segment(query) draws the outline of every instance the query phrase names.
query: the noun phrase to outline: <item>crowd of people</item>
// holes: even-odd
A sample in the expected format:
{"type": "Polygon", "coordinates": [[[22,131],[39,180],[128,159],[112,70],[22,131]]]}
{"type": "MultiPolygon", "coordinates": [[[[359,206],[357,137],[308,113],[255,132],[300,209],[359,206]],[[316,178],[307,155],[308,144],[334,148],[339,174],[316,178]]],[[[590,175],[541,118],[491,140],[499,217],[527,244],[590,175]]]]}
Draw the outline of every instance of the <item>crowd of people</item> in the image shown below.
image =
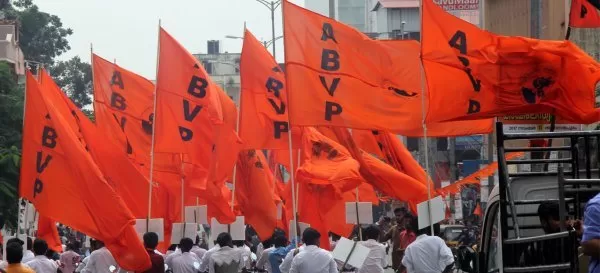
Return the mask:
{"type": "MultiPolygon", "coordinates": [[[[196,273],[200,272],[217,273],[235,273],[256,272],[279,273],[332,273],[336,272],[383,273],[388,267],[388,256],[391,251],[392,267],[395,272],[445,272],[452,268],[454,261],[452,253],[441,238],[429,234],[430,228],[419,230],[417,226],[417,219],[404,208],[395,209],[395,224],[391,225],[391,218],[383,217],[375,224],[361,227],[359,235],[358,228],[350,237],[363,238],[359,243],[370,250],[364,264],[359,268],[354,268],[342,261],[334,259],[331,252],[320,247],[321,236],[329,236],[333,249],[340,237],[334,234],[321,234],[313,228],[306,228],[299,238],[288,238],[283,230],[276,230],[271,237],[261,242],[256,240],[256,236],[247,236],[247,240],[234,241],[229,233],[218,234],[213,247],[209,249],[205,239],[198,236],[194,240],[185,237],[177,244],[171,245],[164,254],[158,251],[159,238],[157,234],[152,232],[144,234],[143,241],[153,266],[142,273],[196,273]],[[439,257],[432,259],[432,253],[439,253],[439,257]]],[[[0,262],[0,272],[5,273],[74,273],[127,272],[119,268],[111,253],[101,241],[90,240],[89,247],[82,247],[81,240],[84,238],[75,232],[61,230],[61,234],[69,240],[63,252],[59,254],[50,249],[45,241],[39,239],[23,241],[16,238],[9,239],[6,246],[5,261],[0,262]]]]}

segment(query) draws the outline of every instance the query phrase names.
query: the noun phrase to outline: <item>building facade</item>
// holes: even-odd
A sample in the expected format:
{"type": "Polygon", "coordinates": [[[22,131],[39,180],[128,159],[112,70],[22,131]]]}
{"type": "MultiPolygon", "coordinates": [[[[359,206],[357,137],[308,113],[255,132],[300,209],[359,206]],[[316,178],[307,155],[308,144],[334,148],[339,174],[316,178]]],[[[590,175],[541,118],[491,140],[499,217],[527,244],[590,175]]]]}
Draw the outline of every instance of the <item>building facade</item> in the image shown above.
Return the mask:
{"type": "Polygon", "coordinates": [[[25,76],[25,64],[24,57],[23,53],[18,45],[18,27],[16,22],[12,21],[4,20],[0,20],[0,61],[5,61],[12,65],[13,73],[17,76],[25,76]]]}
{"type": "MultiPolygon", "coordinates": [[[[350,25],[363,32],[368,32],[367,19],[369,9],[368,8],[368,4],[369,0],[335,0],[335,15],[336,19],[346,24],[350,25]]],[[[329,0],[305,0],[305,7],[324,16],[329,16],[329,0]]]]}
{"type": "Polygon", "coordinates": [[[205,69],[213,81],[223,89],[233,100],[239,107],[239,102],[241,86],[240,81],[240,61],[241,53],[237,53],[221,52],[220,47],[220,41],[212,40],[207,42],[207,54],[194,54],[194,57],[201,61],[205,69]]]}

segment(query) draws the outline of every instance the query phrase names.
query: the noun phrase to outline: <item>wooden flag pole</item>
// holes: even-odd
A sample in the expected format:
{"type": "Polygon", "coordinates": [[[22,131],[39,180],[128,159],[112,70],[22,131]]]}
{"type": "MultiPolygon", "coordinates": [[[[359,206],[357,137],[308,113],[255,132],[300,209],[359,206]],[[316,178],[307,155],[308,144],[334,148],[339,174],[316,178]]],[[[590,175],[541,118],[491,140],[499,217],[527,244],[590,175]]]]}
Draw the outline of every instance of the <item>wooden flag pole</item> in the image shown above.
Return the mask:
{"type": "MultiPolygon", "coordinates": [[[[429,172],[430,170],[429,165],[429,161],[428,154],[429,156],[427,133],[426,115],[425,108],[425,94],[426,90],[425,73],[422,56],[421,57],[420,67],[421,73],[421,96],[422,116],[423,136],[424,140],[425,160],[426,182],[427,186],[428,206],[428,214],[430,226],[431,235],[434,236],[434,226],[431,207],[431,182],[429,172]]],[[[421,31],[421,43],[423,39],[423,34],[422,30],[423,26],[423,0],[420,1],[421,31]]],[[[421,53],[422,51],[422,42],[421,44],[421,53]]]]}
{"type": "Polygon", "coordinates": [[[154,93],[153,112],[152,131],[151,140],[150,163],[148,197],[148,209],[146,223],[146,232],[149,232],[149,222],[151,217],[152,205],[152,192],[153,182],[154,160],[155,136],[157,122],[156,124],[157,116],[156,110],[157,108],[158,75],[159,71],[160,53],[160,39],[161,21],[159,18],[158,31],[157,55],[156,74],[156,81],[154,93]]]}
{"type": "Polygon", "coordinates": [[[363,240],[362,231],[360,223],[359,210],[359,188],[357,185],[356,190],[356,200],[355,204],[356,210],[357,231],[359,238],[360,242],[361,241],[363,240]]]}

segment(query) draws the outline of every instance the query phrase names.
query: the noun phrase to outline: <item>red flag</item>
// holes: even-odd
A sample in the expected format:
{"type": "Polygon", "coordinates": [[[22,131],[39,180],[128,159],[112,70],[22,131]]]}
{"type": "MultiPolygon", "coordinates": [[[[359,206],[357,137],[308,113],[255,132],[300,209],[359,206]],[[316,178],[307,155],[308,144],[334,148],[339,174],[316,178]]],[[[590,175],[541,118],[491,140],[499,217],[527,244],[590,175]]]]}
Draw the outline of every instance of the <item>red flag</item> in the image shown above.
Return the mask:
{"type": "Polygon", "coordinates": [[[23,131],[23,152],[20,181],[20,195],[33,203],[41,214],[60,222],[104,242],[122,268],[129,270],[145,270],[151,266],[149,257],[141,243],[133,226],[135,218],[123,201],[107,182],[76,134],[67,121],[71,114],[62,112],[55,106],[65,102],[61,100],[57,101],[55,96],[44,95],[54,90],[40,91],[40,87],[28,71],[26,95],[27,99],[24,130],[23,131]]]}
{"type": "Polygon", "coordinates": [[[481,210],[480,203],[477,203],[477,204],[473,212],[473,216],[474,215],[480,216],[481,214],[481,210]]]}
{"type": "Polygon", "coordinates": [[[63,252],[62,245],[57,229],[56,222],[42,215],[39,215],[38,222],[38,228],[37,232],[36,237],[45,240],[47,243],[49,248],[58,253],[63,252]]]}
{"type": "Polygon", "coordinates": [[[600,1],[596,0],[571,0],[571,7],[569,19],[569,26],[579,28],[596,28],[600,27],[600,16],[598,13],[598,8],[600,8],[600,1]]]}

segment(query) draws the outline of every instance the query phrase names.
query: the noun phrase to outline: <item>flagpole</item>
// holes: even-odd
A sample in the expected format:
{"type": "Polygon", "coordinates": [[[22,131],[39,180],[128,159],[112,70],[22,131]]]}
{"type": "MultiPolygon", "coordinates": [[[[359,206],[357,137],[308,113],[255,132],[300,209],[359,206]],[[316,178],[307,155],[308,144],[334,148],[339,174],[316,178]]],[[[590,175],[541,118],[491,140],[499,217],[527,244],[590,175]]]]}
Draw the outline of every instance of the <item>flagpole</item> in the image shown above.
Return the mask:
{"type": "Polygon", "coordinates": [[[156,128],[157,124],[156,122],[157,118],[156,112],[157,106],[157,93],[159,67],[160,55],[160,37],[161,21],[159,18],[158,31],[157,55],[156,74],[156,81],[154,93],[153,111],[152,132],[151,140],[150,163],[149,183],[148,194],[148,209],[146,223],[146,232],[149,232],[149,222],[151,217],[152,203],[152,193],[153,181],[154,159],[155,137],[156,128]]]}
{"type": "Polygon", "coordinates": [[[185,217],[185,181],[184,162],[184,158],[183,154],[180,154],[181,162],[181,210],[182,222],[184,226],[184,231],[185,229],[185,222],[186,224],[185,217]]]}
{"type": "MultiPolygon", "coordinates": [[[[236,185],[237,165],[238,160],[236,160],[234,164],[232,182],[232,188],[231,209],[233,213],[234,207],[235,197],[236,185]]],[[[239,129],[241,110],[241,104],[242,96],[240,96],[239,99],[240,103],[239,104],[239,108],[237,112],[236,123],[236,135],[239,134],[239,129]]],[[[246,23],[244,20],[244,39],[245,37],[246,23]]],[[[239,67],[240,72],[241,74],[241,67],[239,67]]]]}
{"type": "Polygon", "coordinates": [[[431,235],[434,236],[434,226],[432,214],[431,203],[431,184],[429,172],[430,172],[428,154],[429,156],[427,133],[426,115],[425,108],[426,83],[425,80],[425,72],[423,62],[422,50],[423,32],[423,0],[420,1],[421,31],[421,60],[420,64],[421,76],[421,95],[422,117],[423,135],[424,139],[425,161],[426,180],[428,200],[427,202],[428,206],[428,214],[430,226],[431,235]]]}

